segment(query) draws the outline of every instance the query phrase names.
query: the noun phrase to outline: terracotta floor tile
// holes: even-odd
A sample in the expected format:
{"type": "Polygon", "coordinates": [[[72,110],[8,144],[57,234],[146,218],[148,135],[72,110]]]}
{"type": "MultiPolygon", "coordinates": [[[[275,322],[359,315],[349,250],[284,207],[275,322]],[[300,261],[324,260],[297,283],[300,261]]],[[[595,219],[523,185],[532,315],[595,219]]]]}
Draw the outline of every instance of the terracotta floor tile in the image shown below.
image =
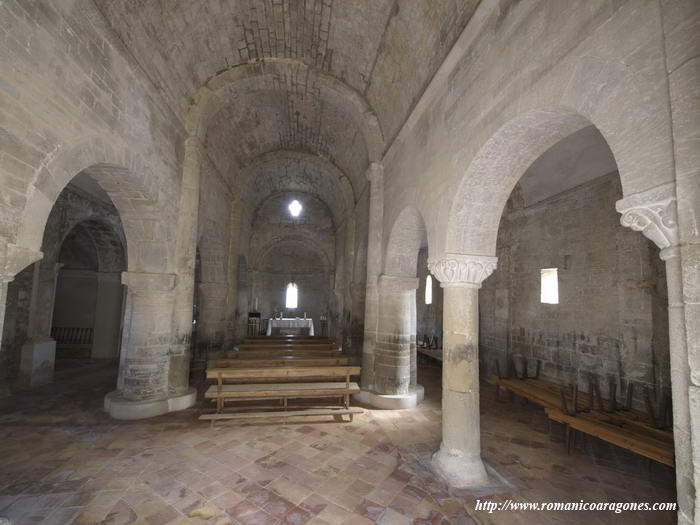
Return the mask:
{"type": "MultiPolygon", "coordinates": [[[[599,441],[579,439],[576,449],[568,456],[556,427],[550,435],[548,420],[540,407],[495,401],[493,386],[481,383],[483,457],[508,484],[495,485],[484,492],[450,490],[430,469],[430,458],[441,442],[440,369],[420,366],[419,381],[426,387],[426,399],[417,409],[402,411],[367,410],[351,423],[313,422],[218,424],[213,427],[197,420],[200,407],[143,421],[113,421],[102,411],[103,394],[113,389],[116,375],[113,366],[93,367],[78,380],[64,380],[57,374],[55,383],[3,401],[0,422],[0,515],[10,518],[14,525],[97,524],[103,520],[134,525],[172,524],[280,523],[297,525],[362,524],[376,520],[390,524],[447,525],[451,523],[522,524],[522,514],[475,511],[475,499],[531,501],[674,501],[673,471],[655,464],[650,473],[640,458],[599,441]]],[[[533,523],[597,525],[605,523],[664,524],[676,522],[673,512],[613,514],[599,513],[531,513],[526,517],[533,523]]]]}

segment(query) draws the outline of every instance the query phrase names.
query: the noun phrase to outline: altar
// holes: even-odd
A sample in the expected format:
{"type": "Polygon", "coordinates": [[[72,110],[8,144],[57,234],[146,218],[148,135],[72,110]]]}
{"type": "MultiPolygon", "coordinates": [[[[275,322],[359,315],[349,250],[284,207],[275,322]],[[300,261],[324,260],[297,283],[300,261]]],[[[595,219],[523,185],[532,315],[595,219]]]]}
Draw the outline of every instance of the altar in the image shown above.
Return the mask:
{"type": "Polygon", "coordinates": [[[268,320],[266,335],[270,337],[273,333],[273,330],[281,335],[305,335],[314,336],[314,326],[313,319],[289,318],[276,319],[272,318],[268,320]],[[308,334],[303,334],[301,333],[303,329],[308,329],[308,334]]]}

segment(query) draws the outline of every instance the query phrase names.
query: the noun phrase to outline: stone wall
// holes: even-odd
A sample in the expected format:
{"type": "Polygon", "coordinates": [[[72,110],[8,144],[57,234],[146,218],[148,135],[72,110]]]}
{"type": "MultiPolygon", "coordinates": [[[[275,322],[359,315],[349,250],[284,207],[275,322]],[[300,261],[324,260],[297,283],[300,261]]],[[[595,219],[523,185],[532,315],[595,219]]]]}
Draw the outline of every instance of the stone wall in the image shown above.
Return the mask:
{"type": "Polygon", "coordinates": [[[635,404],[644,410],[643,387],[670,394],[668,322],[665,272],[656,247],[644,237],[621,225],[614,204],[622,196],[618,173],[612,173],[527,207],[523,207],[520,186],[516,187],[504,213],[499,230],[497,247],[498,269],[484,282],[480,292],[480,339],[482,374],[495,373],[494,360],[499,359],[502,373],[508,358],[514,354],[529,358],[531,374],[535,371],[535,359],[542,360],[542,376],[565,386],[575,381],[586,392],[589,373],[598,376],[602,395],[607,398],[610,375],[617,383],[630,381],[635,384],[635,404]],[[559,304],[540,303],[540,271],[544,268],[558,268],[559,304]]]}
{"type": "Polygon", "coordinates": [[[177,118],[163,102],[157,89],[138,66],[92,2],[81,1],[28,3],[11,0],[0,5],[0,17],[4,31],[4,72],[0,103],[4,111],[2,141],[3,159],[0,170],[4,198],[0,202],[0,236],[23,247],[38,251],[45,221],[58,194],[69,180],[83,169],[94,168],[101,185],[110,193],[124,219],[128,219],[127,234],[130,238],[131,268],[143,271],[172,268],[176,217],[180,175],[180,147],[184,130],[177,118]],[[144,218],[150,210],[158,210],[159,218],[144,218]]]}

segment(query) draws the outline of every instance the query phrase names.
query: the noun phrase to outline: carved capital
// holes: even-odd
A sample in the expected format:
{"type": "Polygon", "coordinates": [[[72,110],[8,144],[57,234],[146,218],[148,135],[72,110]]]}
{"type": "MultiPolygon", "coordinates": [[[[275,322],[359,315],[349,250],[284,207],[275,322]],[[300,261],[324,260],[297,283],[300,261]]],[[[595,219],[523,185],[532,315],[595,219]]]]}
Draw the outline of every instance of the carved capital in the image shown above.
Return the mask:
{"type": "Polygon", "coordinates": [[[406,293],[417,289],[419,284],[419,279],[416,277],[407,277],[387,275],[384,274],[379,276],[379,288],[382,293],[406,293]]]}
{"type": "Polygon", "coordinates": [[[633,195],[617,202],[616,207],[617,211],[622,214],[620,221],[622,225],[643,233],[647,238],[652,240],[662,251],[679,245],[679,235],[677,222],[675,186],[672,182],[645,192],[633,195]]]}
{"type": "Polygon", "coordinates": [[[377,162],[371,162],[366,172],[366,177],[371,183],[380,182],[383,180],[384,169],[382,164],[377,162]]]}
{"type": "Polygon", "coordinates": [[[440,281],[442,287],[457,286],[465,286],[480,287],[482,282],[493,273],[497,265],[497,258],[490,256],[467,255],[461,254],[446,254],[445,256],[435,260],[428,260],[428,268],[433,275],[440,281]]]}

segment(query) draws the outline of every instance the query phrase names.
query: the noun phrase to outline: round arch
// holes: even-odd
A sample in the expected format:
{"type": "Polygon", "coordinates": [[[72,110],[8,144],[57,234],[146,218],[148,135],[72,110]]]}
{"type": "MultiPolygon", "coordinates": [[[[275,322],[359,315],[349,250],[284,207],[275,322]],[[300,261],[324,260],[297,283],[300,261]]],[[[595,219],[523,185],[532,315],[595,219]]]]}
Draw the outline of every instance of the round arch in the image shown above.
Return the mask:
{"type": "Polygon", "coordinates": [[[225,91],[235,90],[237,84],[253,78],[267,76],[280,78],[285,76],[302,79],[313,78],[317,83],[319,90],[324,92],[327,98],[341,103],[353,117],[362,133],[370,161],[380,161],[384,148],[384,139],[378,117],[365,98],[346,84],[333,76],[296,59],[267,57],[263,60],[237,65],[224,70],[207,79],[203,86],[195,96],[186,121],[186,127],[190,135],[204,138],[208,122],[225,104],[225,91]]]}
{"type": "Polygon", "coordinates": [[[260,268],[268,255],[274,250],[285,244],[303,245],[301,246],[312,251],[319,257],[326,271],[333,271],[333,266],[328,256],[312,237],[306,236],[295,235],[293,236],[286,236],[279,239],[274,239],[259,248],[251,257],[252,263],[250,268],[255,269],[260,268]]]}
{"type": "Polygon", "coordinates": [[[29,190],[27,199],[22,214],[16,243],[23,248],[39,252],[41,247],[49,215],[60,193],[76,174],[83,172],[94,179],[109,196],[119,213],[127,243],[129,271],[160,273],[167,271],[171,267],[173,259],[172,249],[174,236],[174,225],[161,203],[168,200],[162,196],[157,177],[147,176],[151,171],[138,156],[130,155],[126,149],[120,153],[110,143],[96,140],[82,142],[66,150],[48,162],[37,175],[29,190]]]}

